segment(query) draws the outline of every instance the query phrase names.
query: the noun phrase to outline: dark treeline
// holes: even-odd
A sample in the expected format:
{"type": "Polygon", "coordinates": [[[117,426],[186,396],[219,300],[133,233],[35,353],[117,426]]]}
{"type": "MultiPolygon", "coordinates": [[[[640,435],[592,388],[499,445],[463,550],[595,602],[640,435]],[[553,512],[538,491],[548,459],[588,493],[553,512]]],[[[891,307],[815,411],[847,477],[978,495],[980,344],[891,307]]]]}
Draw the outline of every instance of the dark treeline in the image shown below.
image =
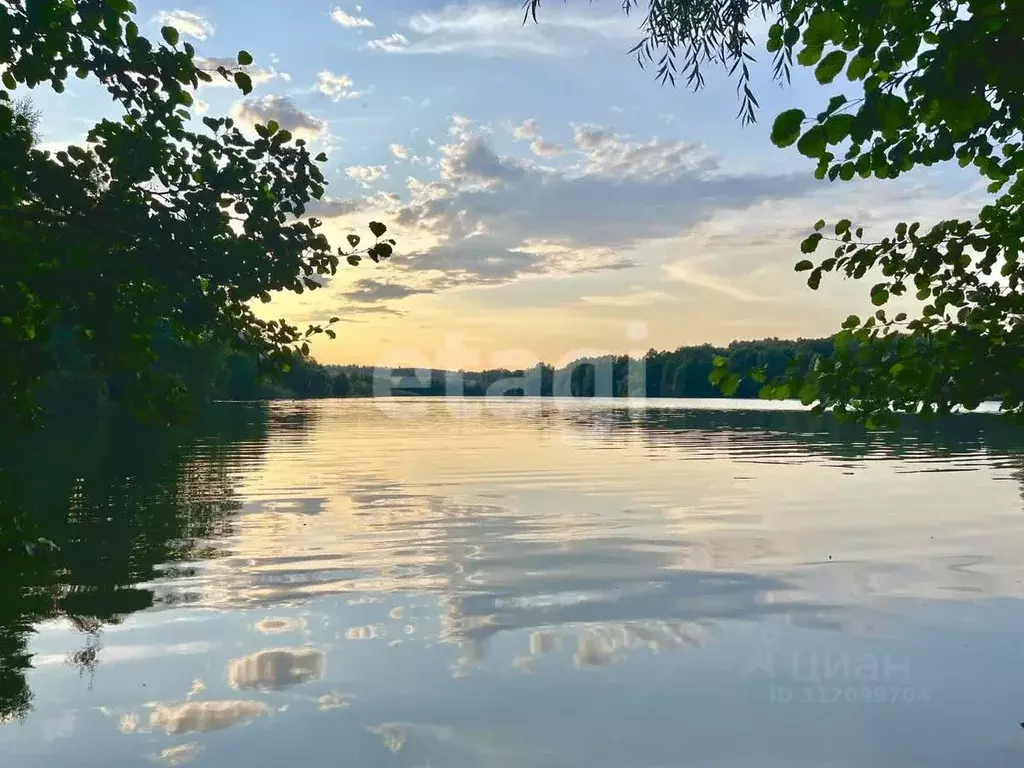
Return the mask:
{"type": "MultiPolygon", "coordinates": [[[[794,361],[803,370],[817,358],[832,354],[832,339],[776,339],[736,342],[724,347],[705,345],[649,352],[640,360],[623,355],[580,359],[559,369],[543,363],[526,370],[445,371],[379,370],[366,366],[321,365],[312,358],[297,359],[286,371],[272,379],[264,376],[257,360],[249,354],[215,344],[187,345],[170,334],[154,339],[158,370],[188,393],[185,405],[193,408],[212,401],[391,396],[498,395],[713,398],[723,395],[709,380],[715,356],[727,357],[733,370],[763,369],[769,379],[784,374],[794,361]]],[[[51,351],[59,365],[45,380],[39,396],[45,412],[54,417],[90,418],[119,402],[123,384],[116,375],[101,377],[92,373],[70,334],[55,334],[51,351]]],[[[742,398],[758,397],[760,384],[746,378],[735,395],[742,398]]]]}
{"type": "MultiPolygon", "coordinates": [[[[466,396],[503,395],[643,397],[711,398],[724,396],[709,380],[717,356],[725,357],[733,370],[763,369],[768,380],[783,375],[794,363],[803,372],[818,358],[832,355],[832,339],[770,340],[734,342],[725,347],[706,345],[679,348],[673,351],[651,350],[640,360],[623,355],[579,359],[560,369],[542,363],[528,370],[492,369],[472,372],[436,370],[419,372],[409,369],[382,371],[360,366],[324,366],[328,376],[336,382],[342,376],[345,384],[334,392],[346,396],[367,396],[376,393],[389,393],[396,396],[441,396],[460,393],[466,396]]],[[[758,398],[761,385],[748,377],[743,380],[735,397],[758,398]]]]}

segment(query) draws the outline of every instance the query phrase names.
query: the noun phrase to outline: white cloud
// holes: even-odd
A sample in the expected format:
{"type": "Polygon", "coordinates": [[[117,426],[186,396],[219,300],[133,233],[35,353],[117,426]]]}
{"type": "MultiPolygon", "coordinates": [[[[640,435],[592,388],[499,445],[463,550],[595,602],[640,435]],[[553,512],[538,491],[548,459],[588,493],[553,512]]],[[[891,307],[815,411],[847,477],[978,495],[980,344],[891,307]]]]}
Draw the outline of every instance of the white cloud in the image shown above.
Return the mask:
{"type": "Polygon", "coordinates": [[[260,98],[246,99],[236,103],[231,109],[231,116],[238,122],[250,127],[256,123],[265,124],[271,120],[276,121],[280,127],[291,132],[296,137],[309,139],[319,137],[325,133],[327,126],[325,122],[297,107],[290,98],[269,95],[260,98]]]}
{"type": "Polygon", "coordinates": [[[168,734],[180,734],[221,730],[237,724],[245,723],[271,712],[270,707],[262,702],[241,700],[237,701],[214,701],[190,702],[177,706],[158,703],[146,705],[150,708],[149,725],[145,732],[161,730],[168,734]]]}
{"type": "Polygon", "coordinates": [[[530,118],[518,125],[512,126],[511,130],[513,137],[517,140],[530,140],[530,150],[537,156],[548,158],[560,155],[564,152],[564,146],[547,140],[540,136],[538,120],[530,118]]]}
{"type": "Polygon", "coordinates": [[[273,79],[276,73],[272,70],[266,70],[255,65],[239,66],[236,59],[231,57],[208,57],[196,56],[194,61],[197,68],[207,71],[213,79],[208,83],[201,83],[201,87],[207,88],[214,87],[220,87],[237,88],[232,77],[224,77],[216,71],[219,66],[247,73],[254,87],[265,83],[273,79]]]}
{"type": "Polygon", "coordinates": [[[402,159],[407,159],[410,155],[408,147],[394,143],[390,145],[390,149],[395,158],[402,159]]]}
{"type": "Polygon", "coordinates": [[[519,125],[514,126],[512,130],[513,137],[518,140],[524,140],[536,138],[539,134],[539,125],[536,119],[530,118],[519,125]]]}
{"type": "Polygon", "coordinates": [[[399,33],[394,33],[384,38],[375,39],[368,42],[366,47],[369,49],[389,53],[395,53],[405,51],[409,45],[408,39],[403,35],[399,33]]]}
{"type": "Polygon", "coordinates": [[[204,41],[215,33],[215,28],[211,23],[201,16],[192,12],[182,10],[160,11],[157,16],[157,24],[174,27],[180,34],[188,36],[200,41],[204,41]]]}
{"type": "Polygon", "coordinates": [[[677,177],[682,174],[710,172],[718,169],[718,160],[699,142],[687,142],[664,139],[654,139],[641,143],[634,142],[621,135],[613,134],[600,127],[590,126],[577,126],[574,131],[574,144],[586,157],[589,171],[607,178],[652,180],[664,177],[668,178],[677,177]]]}
{"type": "Polygon", "coordinates": [[[638,290],[630,293],[586,296],[581,297],[581,301],[586,304],[598,306],[624,308],[645,307],[652,304],[675,299],[670,295],[662,291],[644,290],[638,290]]]}
{"type": "Polygon", "coordinates": [[[808,307],[817,301],[856,310],[865,299],[865,287],[857,281],[832,280],[829,292],[809,293],[803,277],[793,273],[793,265],[800,256],[796,247],[818,216],[830,222],[849,217],[869,235],[888,233],[900,219],[926,221],[957,218],[977,209],[980,200],[972,193],[949,196],[938,187],[919,183],[866,181],[841,185],[817,185],[810,195],[756,202],[743,208],[723,208],[682,235],[663,244],[666,252],[675,254],[663,264],[664,274],[671,280],[701,288],[743,302],[785,301],[797,297],[808,307]]]}
{"type": "MultiPolygon", "coordinates": [[[[374,27],[374,23],[370,19],[363,17],[351,15],[339,7],[334,7],[330,13],[331,19],[336,23],[347,28],[369,28],[374,27]]],[[[357,12],[361,12],[361,7],[357,5],[357,12]]]]}
{"type": "Polygon", "coordinates": [[[255,624],[255,628],[260,632],[264,634],[275,634],[301,631],[306,625],[305,620],[300,618],[288,618],[266,617],[255,624]]]}
{"type": "Polygon", "coordinates": [[[402,228],[404,263],[435,291],[447,286],[508,282],[524,275],[549,273],[566,274],[628,267],[632,263],[622,253],[648,242],[681,236],[722,210],[746,208],[762,200],[804,195],[809,184],[805,174],[732,176],[721,171],[715,158],[699,143],[657,140],[641,142],[593,126],[576,129],[577,162],[561,169],[544,168],[527,159],[498,155],[485,135],[463,116],[452,118],[449,143],[442,146],[439,181],[409,180],[410,199],[392,219],[402,228]]]}
{"type": "Polygon", "coordinates": [[[318,73],[318,79],[317,90],[335,101],[360,98],[365,92],[353,90],[353,80],[348,74],[336,74],[325,70],[318,73]]]}
{"type": "Polygon", "coordinates": [[[561,155],[564,151],[563,145],[548,141],[539,137],[530,142],[530,148],[533,153],[538,156],[547,158],[561,155]]]}
{"type": "Polygon", "coordinates": [[[351,695],[339,694],[333,691],[318,697],[317,703],[319,712],[328,711],[334,709],[341,709],[350,707],[353,697],[351,695]]]}
{"type": "Polygon", "coordinates": [[[161,762],[171,767],[189,764],[195,760],[201,750],[201,745],[197,743],[193,742],[166,748],[157,753],[151,754],[151,759],[155,762],[161,762]]]}
{"type": "Polygon", "coordinates": [[[309,648],[282,648],[265,650],[231,661],[228,670],[228,681],[232,688],[247,690],[280,690],[296,685],[323,678],[325,663],[325,654],[321,651],[309,648]]]}
{"type": "Polygon", "coordinates": [[[384,165],[365,165],[363,166],[349,166],[345,170],[347,176],[361,183],[362,185],[367,186],[380,179],[387,177],[387,167],[384,165]]]}
{"type": "Polygon", "coordinates": [[[452,5],[441,10],[416,14],[409,19],[408,28],[419,37],[412,44],[403,37],[402,45],[378,49],[394,53],[426,54],[467,53],[488,56],[525,54],[566,55],[584,48],[596,38],[624,42],[636,36],[636,23],[620,13],[601,9],[587,10],[560,9],[549,14],[540,25],[523,24],[523,12],[517,7],[481,4],[452,5]]]}

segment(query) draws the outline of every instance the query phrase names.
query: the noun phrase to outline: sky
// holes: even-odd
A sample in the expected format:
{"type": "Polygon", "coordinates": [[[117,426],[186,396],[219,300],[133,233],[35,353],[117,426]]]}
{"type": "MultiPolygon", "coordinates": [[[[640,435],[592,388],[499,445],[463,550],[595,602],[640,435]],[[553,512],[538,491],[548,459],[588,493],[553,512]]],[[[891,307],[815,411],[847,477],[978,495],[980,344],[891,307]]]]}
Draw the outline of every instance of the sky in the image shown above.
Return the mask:
{"type": "MultiPolygon", "coordinates": [[[[734,83],[712,69],[702,92],[662,86],[629,55],[642,15],[625,16],[616,0],[549,2],[534,22],[524,23],[519,1],[446,3],[397,0],[340,6],[317,0],[181,0],[181,4],[139,0],[139,27],[157,41],[160,25],[171,24],[207,59],[234,58],[240,48],[252,53],[254,92],[245,98],[234,87],[204,86],[197,96],[197,112],[232,116],[245,127],[273,119],[329,155],[327,196],[315,212],[336,245],[351,231],[368,237],[367,222],[380,219],[398,243],[393,260],[342,269],[323,289],[302,295],[280,294],[259,312],[302,324],[340,316],[338,338],[317,340],[313,353],[322,363],[480,368],[566,362],[586,354],[634,352],[737,339],[828,335],[851,313],[867,311],[870,283],[828,279],[813,293],[792,266],[801,257],[798,245],[817,219],[850,218],[868,233],[883,233],[899,221],[935,221],[975,210],[982,194],[972,173],[939,166],[892,181],[818,182],[810,159],[772,146],[768,136],[773,115],[794,105],[816,113],[848,82],[819,87],[810,72],[798,71],[785,89],[771,81],[770,56],[761,50],[753,74],[760,121],[741,125],[734,83]]],[[[54,147],[81,140],[91,124],[115,109],[99,85],[74,81],[63,95],[39,94],[44,142],[54,147]]]]}

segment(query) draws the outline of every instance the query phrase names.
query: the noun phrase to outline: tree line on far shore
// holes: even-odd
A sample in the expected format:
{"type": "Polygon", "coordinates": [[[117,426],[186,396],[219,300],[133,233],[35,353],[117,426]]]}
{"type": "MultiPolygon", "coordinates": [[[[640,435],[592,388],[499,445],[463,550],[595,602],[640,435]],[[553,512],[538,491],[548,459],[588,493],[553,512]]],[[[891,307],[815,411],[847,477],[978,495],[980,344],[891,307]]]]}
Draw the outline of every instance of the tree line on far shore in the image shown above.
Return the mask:
{"type": "MultiPolygon", "coordinates": [[[[396,369],[384,370],[366,366],[322,365],[313,358],[298,358],[284,373],[263,369],[259,358],[218,344],[186,345],[169,333],[154,338],[161,374],[178,382],[191,399],[185,406],[194,410],[214,401],[332,398],[390,396],[503,395],[650,397],[723,397],[721,390],[709,381],[717,357],[726,359],[732,367],[763,370],[769,380],[796,367],[805,371],[817,359],[832,355],[831,339],[769,339],[734,342],[722,348],[711,345],[686,346],[670,351],[651,350],[640,360],[623,355],[579,359],[559,369],[542,363],[526,370],[491,369],[480,371],[463,371],[396,369]]],[[[124,402],[125,383],[116,376],[99,377],[90,369],[70,334],[54,336],[53,353],[60,365],[43,382],[39,399],[49,418],[94,418],[124,402]]],[[[744,398],[758,397],[761,385],[751,378],[744,378],[734,396],[744,398]]]]}

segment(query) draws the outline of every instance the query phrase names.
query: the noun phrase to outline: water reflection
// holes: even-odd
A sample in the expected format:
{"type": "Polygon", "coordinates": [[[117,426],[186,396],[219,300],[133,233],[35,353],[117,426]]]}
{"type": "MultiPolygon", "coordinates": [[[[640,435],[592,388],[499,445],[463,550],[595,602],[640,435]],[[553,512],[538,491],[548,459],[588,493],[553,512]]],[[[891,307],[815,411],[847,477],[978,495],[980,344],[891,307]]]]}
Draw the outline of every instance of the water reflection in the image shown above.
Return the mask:
{"type": "Polygon", "coordinates": [[[68,434],[55,430],[17,441],[3,441],[0,453],[4,470],[18,478],[12,501],[31,511],[44,536],[62,545],[44,558],[15,558],[0,563],[4,594],[0,610],[0,721],[23,718],[31,709],[32,695],[25,682],[24,671],[32,665],[25,646],[36,624],[65,618],[82,634],[84,646],[67,654],[67,661],[92,674],[101,658],[103,627],[120,624],[126,615],[154,606],[154,591],[138,586],[166,574],[186,578],[196,573],[189,563],[197,559],[220,555],[208,542],[225,538],[231,531],[231,514],[241,508],[230,471],[241,463],[257,465],[269,422],[264,408],[242,407],[218,412],[184,430],[148,430],[129,422],[106,423],[93,432],[68,434]]]}
{"type": "Polygon", "coordinates": [[[243,658],[232,660],[228,669],[228,678],[231,688],[246,690],[282,690],[286,688],[322,678],[324,673],[325,656],[323,652],[314,649],[300,648],[293,649],[284,648],[264,650],[243,658]]]}
{"type": "MultiPolygon", "coordinates": [[[[106,726],[83,724],[76,733],[131,763],[143,756],[169,765],[230,762],[245,752],[258,764],[297,758],[311,765],[336,759],[339,739],[355,765],[675,765],[682,731],[695,764],[749,765],[753,754],[767,754],[788,765],[824,765],[833,747],[846,764],[955,765],[954,723],[984,765],[1024,755],[1002,728],[986,730],[983,719],[1016,706],[1005,670],[1024,660],[1004,640],[1024,628],[1021,487],[1024,483],[1021,434],[997,418],[976,416],[873,434],[801,413],[664,403],[650,410],[605,403],[414,403],[415,419],[363,401],[254,406],[225,405],[214,420],[180,432],[141,435],[128,426],[33,453],[48,458],[26,475],[23,498],[38,505],[49,537],[70,543],[46,565],[17,564],[4,583],[19,586],[0,607],[3,712],[26,723],[0,730],[0,746],[12,744],[27,765],[67,762],[70,753],[33,738],[47,721],[103,703],[106,726]],[[809,670],[828,670],[841,693],[893,680],[857,680],[860,658],[909,670],[898,694],[931,695],[931,711],[860,708],[848,732],[824,709],[780,710],[772,696],[802,696],[809,670]],[[742,720],[761,746],[746,750],[715,723],[742,720]],[[875,739],[890,717],[906,732],[875,739]],[[926,743],[920,729],[938,724],[943,736],[926,743]],[[967,704],[972,687],[984,684],[986,701],[967,704]],[[116,744],[100,733],[146,734],[116,744]],[[787,727],[811,721],[801,741],[787,727]],[[67,689],[67,665],[84,679],[67,689]]],[[[4,460],[25,467],[30,451],[15,451],[4,460]]]]}
{"type": "Polygon", "coordinates": [[[123,717],[121,723],[121,731],[125,733],[147,733],[158,731],[176,735],[221,730],[236,725],[248,723],[254,719],[269,714],[272,710],[267,704],[257,701],[236,700],[238,701],[208,701],[173,704],[153,703],[148,705],[148,722],[144,723],[134,714],[123,717]]]}

